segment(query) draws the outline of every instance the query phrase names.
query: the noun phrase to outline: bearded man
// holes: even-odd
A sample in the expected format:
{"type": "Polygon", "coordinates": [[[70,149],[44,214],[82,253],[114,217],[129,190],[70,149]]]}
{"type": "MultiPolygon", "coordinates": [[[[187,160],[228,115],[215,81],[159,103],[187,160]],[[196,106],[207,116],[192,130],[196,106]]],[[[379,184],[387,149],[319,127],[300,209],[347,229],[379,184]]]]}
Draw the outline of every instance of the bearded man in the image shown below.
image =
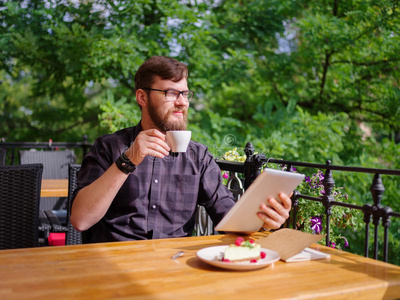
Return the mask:
{"type": "MultiPolygon", "coordinates": [[[[185,130],[187,126],[187,114],[189,103],[193,97],[193,92],[188,89],[188,70],[186,65],[171,58],[160,56],[155,56],[142,63],[135,76],[136,100],[142,112],[142,119],[138,125],[98,138],[84,159],[78,177],[78,184],[71,212],[71,222],[78,231],[90,230],[88,242],[101,242],[191,236],[194,228],[197,204],[204,206],[214,223],[218,223],[234,204],[234,198],[230,191],[223,185],[220,170],[206,146],[193,141],[189,143],[187,153],[170,153],[170,148],[166,142],[166,132],[172,130],[185,130]]],[[[280,194],[281,204],[274,198],[268,199],[270,206],[262,205],[258,215],[264,222],[264,228],[279,228],[288,217],[291,206],[290,198],[286,195],[280,194]]]]}

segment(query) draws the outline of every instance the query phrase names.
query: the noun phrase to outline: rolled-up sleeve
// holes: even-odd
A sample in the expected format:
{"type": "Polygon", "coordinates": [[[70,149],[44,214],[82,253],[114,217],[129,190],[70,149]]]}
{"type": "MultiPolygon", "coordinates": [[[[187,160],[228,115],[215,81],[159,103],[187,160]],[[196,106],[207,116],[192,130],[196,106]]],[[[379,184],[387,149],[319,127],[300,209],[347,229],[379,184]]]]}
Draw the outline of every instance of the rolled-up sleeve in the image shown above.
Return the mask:
{"type": "Polygon", "coordinates": [[[112,151],[108,148],[106,144],[102,138],[98,138],[91,149],[87,154],[84,159],[80,170],[78,173],[78,185],[75,191],[74,196],[83,188],[89,185],[100,177],[110,166],[113,162],[112,151]]]}

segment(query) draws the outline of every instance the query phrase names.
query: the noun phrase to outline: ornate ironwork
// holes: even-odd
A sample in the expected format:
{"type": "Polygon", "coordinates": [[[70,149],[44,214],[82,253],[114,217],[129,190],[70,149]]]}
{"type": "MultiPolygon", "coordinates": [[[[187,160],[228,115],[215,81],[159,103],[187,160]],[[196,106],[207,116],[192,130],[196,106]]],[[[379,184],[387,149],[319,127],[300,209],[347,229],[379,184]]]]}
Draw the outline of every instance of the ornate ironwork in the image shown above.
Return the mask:
{"type": "MultiPolygon", "coordinates": [[[[296,216],[299,204],[299,199],[303,199],[320,202],[325,208],[326,223],[325,223],[327,235],[325,243],[328,247],[330,244],[330,217],[333,206],[339,206],[362,211],[364,215],[365,229],[365,235],[364,254],[367,258],[369,254],[369,227],[371,220],[374,225],[374,258],[378,260],[378,231],[380,221],[384,229],[383,256],[384,261],[388,261],[388,232],[391,222],[391,217],[400,217],[400,213],[394,212],[390,207],[382,206],[381,201],[384,190],[384,186],[381,179],[381,174],[400,176],[400,170],[383,169],[332,165],[329,159],[325,164],[280,160],[272,158],[268,158],[262,154],[255,154],[253,144],[247,143],[245,148],[246,160],[243,164],[245,177],[245,189],[247,189],[260,173],[263,166],[267,163],[277,164],[281,166],[286,166],[286,171],[291,171],[293,167],[306,167],[325,170],[323,182],[324,190],[324,195],[321,197],[314,197],[301,194],[295,190],[291,198],[293,207],[291,218],[286,223],[287,227],[291,222],[294,229],[297,227],[296,220],[296,216]],[[374,205],[366,204],[362,206],[341,202],[335,201],[332,193],[335,183],[333,176],[333,171],[356,172],[374,174],[371,189],[372,198],[374,205]]],[[[236,162],[234,167],[238,170],[240,167],[236,162]]]]}
{"type": "Polygon", "coordinates": [[[333,178],[331,170],[329,169],[329,165],[331,165],[331,161],[327,160],[329,161],[326,161],[326,165],[328,166],[324,175],[324,178],[322,182],[324,187],[324,194],[322,197],[322,204],[323,204],[325,208],[326,220],[326,245],[330,245],[330,227],[331,209],[333,205],[334,199],[332,195],[332,191],[335,185],[335,182],[333,178]]]}

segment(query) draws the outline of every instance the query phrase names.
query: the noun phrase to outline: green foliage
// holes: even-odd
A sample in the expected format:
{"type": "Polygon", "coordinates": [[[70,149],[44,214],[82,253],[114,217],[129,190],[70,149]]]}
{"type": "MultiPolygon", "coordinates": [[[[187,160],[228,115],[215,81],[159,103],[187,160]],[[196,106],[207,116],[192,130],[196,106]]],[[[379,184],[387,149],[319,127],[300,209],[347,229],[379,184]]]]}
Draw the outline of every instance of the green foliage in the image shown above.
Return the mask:
{"type": "Polygon", "coordinates": [[[141,115],[139,106],[135,106],[130,103],[128,103],[126,98],[124,97],[115,102],[114,96],[111,92],[107,91],[107,101],[100,106],[102,113],[99,118],[100,118],[100,126],[108,132],[114,132],[122,128],[130,127],[134,124],[140,123],[141,115]]]}
{"type": "MultiPolygon", "coordinates": [[[[343,235],[344,229],[351,232],[357,232],[361,229],[362,221],[361,215],[358,211],[347,208],[346,207],[334,206],[331,211],[330,228],[330,242],[335,244],[335,247],[340,249],[349,247],[344,243],[348,243],[348,239],[343,235]]],[[[303,199],[300,199],[296,219],[296,227],[306,232],[327,234],[326,225],[325,209],[322,203],[303,199]],[[312,221],[314,219],[314,224],[316,218],[320,219],[320,224],[314,225],[312,221]]],[[[306,177],[305,181],[302,182],[297,189],[302,195],[306,195],[314,197],[321,197],[326,193],[322,182],[324,175],[319,169],[318,172],[306,177]]],[[[351,203],[348,195],[342,193],[343,188],[335,186],[331,192],[334,201],[347,203],[351,203]]],[[[321,240],[320,243],[324,244],[326,242],[321,240]]]]}
{"type": "MultiPolygon", "coordinates": [[[[196,94],[189,113],[189,128],[193,133],[193,139],[208,145],[211,152],[218,157],[234,147],[243,148],[246,142],[252,141],[256,149],[271,157],[322,163],[329,159],[335,164],[400,169],[400,100],[400,23],[398,2],[394,0],[339,1],[269,0],[229,1],[207,0],[203,1],[149,0],[125,1],[102,0],[86,1],[6,1],[0,1],[0,138],[10,141],[79,141],[85,133],[91,141],[100,134],[136,124],[140,118],[140,112],[134,100],[134,75],[141,62],[153,55],[168,55],[187,63],[190,71],[189,84],[196,94]]],[[[372,180],[371,175],[334,173],[335,182],[352,202],[361,205],[372,200],[369,190],[372,180]]],[[[399,211],[398,196],[399,176],[382,176],[386,189],[382,202],[399,211]]],[[[398,222],[394,220],[391,229],[392,242],[398,238],[398,222]]]]}

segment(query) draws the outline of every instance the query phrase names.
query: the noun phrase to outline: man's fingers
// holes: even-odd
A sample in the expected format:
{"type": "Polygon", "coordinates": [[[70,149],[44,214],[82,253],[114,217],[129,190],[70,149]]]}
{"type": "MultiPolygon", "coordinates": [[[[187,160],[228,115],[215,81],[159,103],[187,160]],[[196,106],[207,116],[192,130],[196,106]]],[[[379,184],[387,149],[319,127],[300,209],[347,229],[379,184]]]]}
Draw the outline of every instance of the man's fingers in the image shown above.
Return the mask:
{"type": "Polygon", "coordinates": [[[269,200],[268,198],[268,202],[272,209],[273,210],[278,214],[284,218],[287,219],[289,216],[289,209],[287,209],[280,203],[275,199],[274,198],[270,198],[269,200]]]}
{"type": "Polygon", "coordinates": [[[284,194],[280,194],[279,197],[282,203],[278,202],[276,199],[272,198],[268,199],[268,205],[263,203],[260,207],[261,211],[257,213],[258,217],[263,220],[265,228],[278,229],[288,219],[291,206],[291,200],[288,196],[284,194]]]}
{"type": "Polygon", "coordinates": [[[157,151],[153,150],[149,150],[148,153],[148,155],[159,158],[161,159],[165,157],[166,155],[163,154],[157,151]]]}
{"type": "Polygon", "coordinates": [[[291,200],[286,194],[281,193],[278,195],[281,201],[283,206],[286,210],[290,210],[292,205],[292,201],[291,200]]]}
{"type": "Polygon", "coordinates": [[[267,206],[269,205],[264,204],[260,206],[261,210],[260,214],[262,214],[266,217],[267,217],[273,221],[283,224],[287,218],[288,217],[288,213],[286,211],[282,213],[280,210],[275,210],[277,209],[267,206]]]}
{"type": "Polygon", "coordinates": [[[150,150],[155,151],[164,155],[165,156],[169,155],[169,148],[168,146],[168,150],[164,147],[162,147],[164,146],[157,143],[150,143],[147,148],[150,150]]]}
{"type": "MultiPolygon", "coordinates": [[[[143,138],[143,142],[146,143],[155,143],[159,145],[164,148],[167,152],[170,151],[170,148],[166,142],[166,136],[159,131],[155,129],[150,129],[152,130],[147,130],[141,133],[143,138]]],[[[141,143],[141,139],[138,140],[142,147],[147,145],[141,143]]]]}
{"type": "Polygon", "coordinates": [[[170,150],[170,148],[166,142],[157,137],[147,137],[146,141],[147,143],[151,143],[156,144],[163,148],[166,152],[169,152],[170,150]]]}
{"type": "Polygon", "coordinates": [[[156,144],[150,144],[146,147],[142,147],[137,150],[139,151],[136,151],[137,158],[141,161],[144,157],[149,155],[152,156],[160,158],[164,158],[166,156],[170,153],[160,146],[156,144]]]}
{"type": "Polygon", "coordinates": [[[159,158],[163,158],[169,154],[170,148],[166,142],[165,135],[160,132],[161,131],[154,129],[143,131],[137,136],[132,146],[128,149],[129,157],[135,164],[140,164],[144,157],[148,155],[159,158]]]}
{"type": "Polygon", "coordinates": [[[156,129],[148,129],[150,130],[142,131],[142,133],[147,135],[150,136],[157,137],[164,141],[166,140],[166,136],[163,133],[156,129]]]}
{"type": "Polygon", "coordinates": [[[263,227],[266,228],[272,229],[276,229],[280,228],[281,224],[284,224],[279,222],[278,222],[272,219],[263,213],[260,213],[260,211],[257,215],[264,223],[263,227]]]}

